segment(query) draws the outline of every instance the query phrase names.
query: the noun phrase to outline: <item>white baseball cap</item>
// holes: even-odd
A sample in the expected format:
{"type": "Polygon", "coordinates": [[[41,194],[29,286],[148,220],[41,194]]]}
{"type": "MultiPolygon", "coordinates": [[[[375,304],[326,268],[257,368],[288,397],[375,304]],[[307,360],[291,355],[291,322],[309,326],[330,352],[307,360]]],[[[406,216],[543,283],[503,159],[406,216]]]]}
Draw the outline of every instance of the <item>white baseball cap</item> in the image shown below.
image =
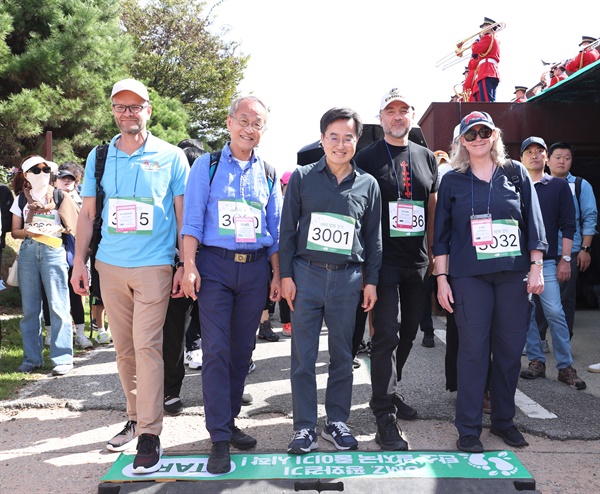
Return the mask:
{"type": "Polygon", "coordinates": [[[400,94],[399,90],[396,88],[392,88],[389,92],[385,93],[382,97],[380,105],[380,110],[384,110],[392,101],[401,101],[410,106],[414,111],[414,106],[409,99],[404,96],[400,94]]]}
{"type": "Polygon", "coordinates": [[[118,93],[124,91],[130,91],[134,93],[139,96],[146,101],[150,101],[149,95],[147,89],[143,83],[134,79],[129,78],[120,81],[114,84],[111,94],[111,98],[115,96],[118,93]]]}
{"type": "Polygon", "coordinates": [[[33,167],[43,163],[47,164],[51,169],[52,172],[54,172],[58,169],[58,165],[54,162],[47,160],[40,156],[33,156],[24,161],[21,166],[23,173],[27,172],[29,170],[33,167]]]}

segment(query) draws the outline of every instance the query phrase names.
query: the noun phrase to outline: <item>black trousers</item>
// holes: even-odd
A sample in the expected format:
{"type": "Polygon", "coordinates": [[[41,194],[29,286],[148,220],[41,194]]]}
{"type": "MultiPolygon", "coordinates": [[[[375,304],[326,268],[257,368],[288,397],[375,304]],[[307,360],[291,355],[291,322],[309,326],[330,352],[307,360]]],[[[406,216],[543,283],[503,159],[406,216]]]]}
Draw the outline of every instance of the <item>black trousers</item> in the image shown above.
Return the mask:
{"type": "Polygon", "coordinates": [[[197,310],[197,301],[194,301],[190,298],[183,297],[181,298],[170,298],[165,321],[163,328],[163,351],[164,373],[164,396],[174,397],[179,396],[182,384],[185,374],[185,368],[183,359],[184,351],[184,344],[186,332],[192,320],[192,310],[197,310]]]}
{"type": "Polygon", "coordinates": [[[412,348],[418,329],[423,310],[426,267],[418,268],[407,268],[391,265],[382,265],[379,275],[379,282],[377,286],[378,299],[373,310],[373,319],[374,333],[372,338],[371,365],[372,397],[369,405],[376,417],[384,414],[395,413],[396,409],[392,402],[397,382],[401,380],[402,370],[412,348]]]}

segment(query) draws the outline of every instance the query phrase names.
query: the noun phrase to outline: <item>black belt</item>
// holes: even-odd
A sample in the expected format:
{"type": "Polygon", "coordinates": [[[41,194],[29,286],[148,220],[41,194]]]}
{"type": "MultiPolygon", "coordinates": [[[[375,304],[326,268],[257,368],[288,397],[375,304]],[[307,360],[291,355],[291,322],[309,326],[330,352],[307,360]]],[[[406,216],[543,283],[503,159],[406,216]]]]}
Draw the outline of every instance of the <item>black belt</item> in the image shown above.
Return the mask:
{"type": "Polygon", "coordinates": [[[312,261],[306,261],[309,266],[313,266],[321,268],[327,270],[331,271],[344,270],[349,268],[358,266],[361,263],[354,263],[336,264],[324,263],[312,261]]]}
{"type": "Polygon", "coordinates": [[[247,252],[241,252],[233,251],[222,248],[211,246],[207,246],[203,245],[201,248],[209,252],[216,254],[225,259],[233,260],[235,262],[242,263],[253,262],[258,260],[263,257],[266,253],[266,249],[262,248],[255,251],[247,252]]]}

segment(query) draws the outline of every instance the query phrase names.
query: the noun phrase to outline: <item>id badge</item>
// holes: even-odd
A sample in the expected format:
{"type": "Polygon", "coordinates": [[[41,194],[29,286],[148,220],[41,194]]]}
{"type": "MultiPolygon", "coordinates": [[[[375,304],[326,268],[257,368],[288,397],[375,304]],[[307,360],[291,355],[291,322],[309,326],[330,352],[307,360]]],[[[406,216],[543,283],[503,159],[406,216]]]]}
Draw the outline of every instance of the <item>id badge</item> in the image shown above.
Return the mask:
{"type": "Polygon", "coordinates": [[[135,204],[130,204],[126,205],[122,205],[116,206],[116,232],[124,232],[133,231],[137,230],[137,208],[135,204]]]}
{"type": "Polygon", "coordinates": [[[481,215],[472,215],[470,220],[471,224],[472,240],[473,246],[490,245],[493,243],[493,238],[492,219],[491,214],[483,214],[481,215]]]}
{"type": "Polygon", "coordinates": [[[255,224],[254,217],[234,217],[235,236],[236,242],[256,242],[256,237],[255,224]]]}
{"type": "Polygon", "coordinates": [[[399,202],[397,203],[396,226],[397,228],[408,229],[412,229],[413,225],[413,204],[407,203],[399,202]]]}

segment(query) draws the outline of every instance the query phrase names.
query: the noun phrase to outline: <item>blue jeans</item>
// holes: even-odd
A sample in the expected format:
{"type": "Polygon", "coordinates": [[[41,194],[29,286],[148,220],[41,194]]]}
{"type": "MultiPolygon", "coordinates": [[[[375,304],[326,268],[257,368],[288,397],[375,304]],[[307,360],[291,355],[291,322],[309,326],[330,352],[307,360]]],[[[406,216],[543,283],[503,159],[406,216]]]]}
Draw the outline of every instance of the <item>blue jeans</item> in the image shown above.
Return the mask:
{"type": "Polygon", "coordinates": [[[362,274],[361,265],[357,264],[342,270],[332,271],[310,265],[302,259],[296,258],[293,265],[293,278],[297,290],[291,320],[293,326],[291,347],[291,378],[294,430],[315,429],[317,421],[317,392],[315,367],[319,348],[319,338],[324,320],[328,331],[329,363],[325,405],[328,420],[346,422],[350,414],[352,396],[353,374],[352,340],[354,331],[356,310],[362,286],[362,274]]]}
{"type": "MultiPolygon", "coordinates": [[[[543,272],[544,278],[544,291],[538,297],[550,329],[557,369],[562,369],[573,364],[571,355],[569,330],[561,302],[560,286],[556,274],[556,261],[552,259],[544,260],[543,272]]],[[[528,359],[545,362],[541,339],[535,316],[535,311],[532,311],[531,321],[527,335],[526,350],[528,359]]]]}
{"type": "Polygon", "coordinates": [[[23,315],[20,325],[24,356],[23,363],[38,366],[43,365],[42,314],[42,286],[47,296],[50,310],[51,327],[50,358],[53,365],[71,364],[73,359],[73,346],[68,284],[68,266],[64,248],[54,248],[30,239],[25,239],[20,246],[18,264],[19,288],[21,292],[23,315]]]}

